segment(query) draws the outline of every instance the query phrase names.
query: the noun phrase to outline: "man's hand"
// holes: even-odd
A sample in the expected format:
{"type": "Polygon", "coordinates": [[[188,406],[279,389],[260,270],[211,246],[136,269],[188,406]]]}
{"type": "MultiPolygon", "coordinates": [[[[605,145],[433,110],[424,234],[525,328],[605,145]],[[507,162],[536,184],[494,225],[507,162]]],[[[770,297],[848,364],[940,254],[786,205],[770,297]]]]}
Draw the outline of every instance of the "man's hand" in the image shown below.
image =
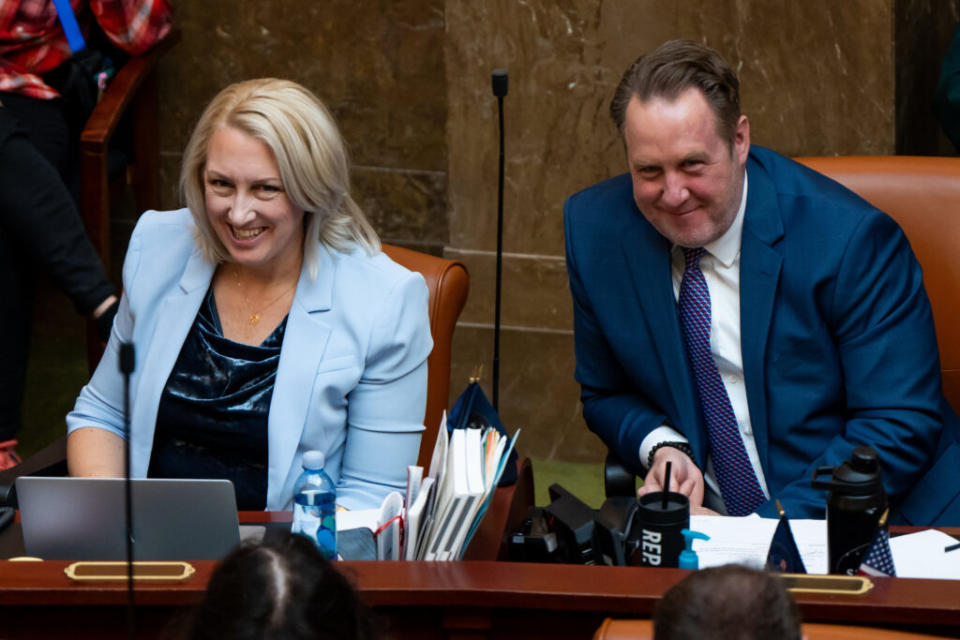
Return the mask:
{"type": "Polygon", "coordinates": [[[670,486],[670,490],[687,496],[690,502],[691,509],[702,507],[704,492],[704,482],[702,473],[690,457],[678,449],[670,446],[662,446],[655,452],[652,466],[645,478],[643,486],[638,490],[638,497],[654,492],[662,491],[665,483],[666,462],[672,462],[670,486]]]}

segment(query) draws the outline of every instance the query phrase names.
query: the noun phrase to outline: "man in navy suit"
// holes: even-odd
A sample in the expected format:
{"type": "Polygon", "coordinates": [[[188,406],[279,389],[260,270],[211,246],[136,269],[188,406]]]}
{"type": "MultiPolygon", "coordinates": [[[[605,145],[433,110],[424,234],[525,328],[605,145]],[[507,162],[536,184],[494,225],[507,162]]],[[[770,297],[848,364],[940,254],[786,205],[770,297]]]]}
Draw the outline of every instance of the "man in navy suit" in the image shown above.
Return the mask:
{"type": "Polygon", "coordinates": [[[751,146],[749,120],[740,111],[737,76],[714,50],[691,41],[671,41],[637,60],[625,73],[611,105],[611,114],[624,139],[629,171],[571,196],[565,207],[567,264],[574,304],[576,368],[586,422],[631,468],[647,470],[642,492],[662,488],[667,461],[672,463],[671,486],[689,496],[695,510],[774,516],[777,498],[791,517],[823,517],[826,496],[809,483],[814,468],[842,464],[857,445],[868,445],[877,451],[895,522],[960,524],[958,421],[942,396],[936,337],[920,268],[901,229],[893,220],[835,182],[769,150],[751,146]]]}

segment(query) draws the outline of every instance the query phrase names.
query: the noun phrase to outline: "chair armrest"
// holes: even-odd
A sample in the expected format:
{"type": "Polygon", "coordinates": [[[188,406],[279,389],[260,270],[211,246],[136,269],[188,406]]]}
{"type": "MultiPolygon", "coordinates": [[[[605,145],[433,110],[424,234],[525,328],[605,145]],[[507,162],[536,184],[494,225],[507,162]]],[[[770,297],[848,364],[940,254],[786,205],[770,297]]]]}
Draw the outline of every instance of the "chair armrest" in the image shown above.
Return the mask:
{"type": "Polygon", "coordinates": [[[626,464],[613,452],[609,451],[605,460],[604,467],[604,484],[606,497],[622,496],[631,497],[636,497],[636,475],[634,471],[627,468],[626,464]]]}
{"type": "Polygon", "coordinates": [[[66,436],[62,436],[50,445],[26,459],[18,465],[0,473],[0,506],[7,506],[18,507],[14,487],[16,479],[22,476],[68,476],[66,462],[66,436]]]}
{"type": "Polygon", "coordinates": [[[94,152],[99,151],[106,152],[106,148],[122,116],[135,96],[138,88],[156,67],[160,58],[180,40],[180,32],[175,29],[146,53],[138,56],[132,56],[119,70],[106,89],[87,121],[81,134],[81,150],[94,152]]]}

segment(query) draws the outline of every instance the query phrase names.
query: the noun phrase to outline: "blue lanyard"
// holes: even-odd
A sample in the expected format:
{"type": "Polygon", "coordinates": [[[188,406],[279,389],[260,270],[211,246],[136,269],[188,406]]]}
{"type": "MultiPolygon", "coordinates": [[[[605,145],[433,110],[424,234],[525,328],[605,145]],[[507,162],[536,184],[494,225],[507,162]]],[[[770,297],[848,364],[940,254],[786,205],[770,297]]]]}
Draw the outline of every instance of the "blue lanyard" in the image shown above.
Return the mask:
{"type": "Polygon", "coordinates": [[[76,18],[69,0],[53,0],[57,13],[60,22],[67,39],[72,52],[75,53],[84,49],[86,44],[77,22],[76,18]]]}

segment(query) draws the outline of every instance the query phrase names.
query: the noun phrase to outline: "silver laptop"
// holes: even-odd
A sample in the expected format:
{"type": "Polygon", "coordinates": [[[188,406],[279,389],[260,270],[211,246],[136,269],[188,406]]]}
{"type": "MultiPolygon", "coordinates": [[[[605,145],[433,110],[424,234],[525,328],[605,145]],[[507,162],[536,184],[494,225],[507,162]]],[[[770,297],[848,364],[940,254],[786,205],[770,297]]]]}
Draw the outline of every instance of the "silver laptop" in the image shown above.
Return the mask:
{"type": "MultiPolygon", "coordinates": [[[[125,533],[126,529],[124,479],[21,477],[16,482],[25,551],[27,555],[50,560],[126,560],[125,533]]],[[[240,537],[234,488],[229,480],[159,479],[134,479],[132,483],[134,560],[199,560],[220,559],[239,543],[240,537]]]]}

